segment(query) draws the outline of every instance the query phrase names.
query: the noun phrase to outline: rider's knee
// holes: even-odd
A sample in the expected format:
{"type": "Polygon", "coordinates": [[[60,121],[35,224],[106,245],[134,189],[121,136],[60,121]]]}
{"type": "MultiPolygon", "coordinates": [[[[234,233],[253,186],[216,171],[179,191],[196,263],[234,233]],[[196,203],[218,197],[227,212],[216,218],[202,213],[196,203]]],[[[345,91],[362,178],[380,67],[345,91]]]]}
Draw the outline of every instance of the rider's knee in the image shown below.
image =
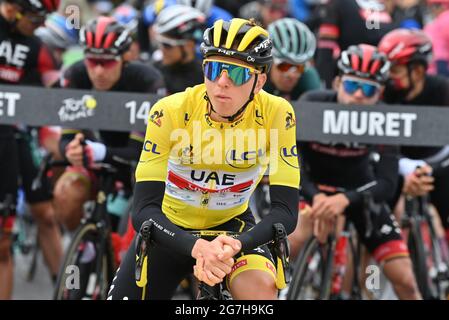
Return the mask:
{"type": "Polygon", "coordinates": [[[69,201],[78,201],[87,200],[89,193],[90,183],[87,178],[81,175],[74,174],[70,173],[66,173],[60,177],[57,182],[54,189],[54,197],[56,202],[62,202],[66,203],[69,201]]]}
{"type": "Polygon", "coordinates": [[[266,300],[275,299],[278,291],[276,285],[275,280],[272,275],[267,272],[262,271],[258,270],[248,270],[238,275],[232,280],[231,285],[231,291],[233,295],[234,299],[266,300]]]}
{"type": "Polygon", "coordinates": [[[410,264],[410,268],[403,268],[400,274],[399,275],[395,280],[393,285],[397,291],[401,292],[402,295],[412,297],[410,296],[415,296],[419,295],[418,287],[417,286],[416,279],[412,270],[411,266],[410,264]]]}
{"type": "Polygon", "coordinates": [[[83,214],[83,205],[89,198],[89,191],[90,187],[89,183],[83,176],[71,174],[64,174],[58,181],[55,187],[54,194],[54,203],[56,219],[64,225],[68,230],[74,230],[79,224],[79,222],[83,214]]]}
{"type": "Polygon", "coordinates": [[[41,226],[43,225],[51,227],[55,225],[56,223],[54,210],[51,202],[49,201],[46,201],[37,203],[31,205],[31,209],[33,216],[36,220],[39,225],[41,226]]]}

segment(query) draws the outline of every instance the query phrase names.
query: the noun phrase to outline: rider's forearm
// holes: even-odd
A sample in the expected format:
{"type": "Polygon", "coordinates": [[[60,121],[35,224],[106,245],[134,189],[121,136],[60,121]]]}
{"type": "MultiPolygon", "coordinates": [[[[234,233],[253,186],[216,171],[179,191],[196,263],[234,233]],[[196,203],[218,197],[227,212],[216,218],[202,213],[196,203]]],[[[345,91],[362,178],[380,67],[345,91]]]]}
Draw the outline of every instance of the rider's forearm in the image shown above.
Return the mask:
{"type": "Polygon", "coordinates": [[[134,197],[132,222],[135,230],[139,232],[141,226],[144,221],[149,220],[153,221],[153,227],[151,231],[151,237],[156,243],[160,245],[176,251],[179,253],[190,256],[193,246],[198,238],[183,230],[171,222],[161,210],[161,206],[165,190],[165,183],[157,181],[145,181],[136,183],[134,197]]]}
{"type": "Polygon", "coordinates": [[[298,189],[295,188],[277,185],[270,185],[271,210],[270,214],[265,217],[250,230],[241,234],[238,238],[242,244],[242,251],[249,250],[269,242],[273,239],[273,224],[278,223],[282,223],[286,230],[287,234],[292,233],[296,226],[297,222],[299,196],[298,189]]]}
{"type": "Polygon", "coordinates": [[[313,201],[313,197],[320,192],[315,183],[313,182],[308,173],[307,170],[302,170],[301,173],[301,195],[305,197],[305,199],[311,202],[313,201]]]}
{"type": "Polygon", "coordinates": [[[121,162],[121,160],[127,161],[131,161],[139,158],[140,154],[142,150],[142,142],[135,140],[130,139],[127,145],[123,147],[113,147],[107,146],[105,159],[104,161],[108,163],[121,162]]]}
{"type": "MultiPolygon", "coordinates": [[[[320,192],[315,183],[310,176],[310,172],[309,167],[304,154],[300,154],[299,158],[301,170],[300,193],[307,200],[311,202],[313,201],[313,197],[320,192]]],[[[299,142],[298,148],[301,150],[308,148],[303,144],[299,142]]]]}
{"type": "Polygon", "coordinates": [[[434,171],[439,170],[446,169],[449,165],[449,145],[445,145],[440,151],[433,155],[422,160],[430,166],[431,166],[434,171]]]}
{"type": "MultiPolygon", "coordinates": [[[[375,183],[369,183],[370,187],[362,189],[364,190],[370,191],[374,201],[379,202],[388,201],[395,193],[398,182],[398,158],[397,147],[383,147],[380,160],[377,164],[375,170],[376,174],[375,183]]],[[[362,191],[351,190],[345,193],[351,204],[359,204],[363,199],[362,191]]]]}

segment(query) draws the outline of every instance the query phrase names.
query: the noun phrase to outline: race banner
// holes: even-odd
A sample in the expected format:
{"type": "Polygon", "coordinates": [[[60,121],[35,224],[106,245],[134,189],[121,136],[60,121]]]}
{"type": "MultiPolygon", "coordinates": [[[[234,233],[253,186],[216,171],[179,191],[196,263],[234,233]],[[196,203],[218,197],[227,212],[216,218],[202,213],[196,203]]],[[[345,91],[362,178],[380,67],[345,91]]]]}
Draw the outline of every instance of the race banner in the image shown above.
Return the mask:
{"type": "MultiPolygon", "coordinates": [[[[296,128],[299,140],[330,142],[353,142],[379,144],[441,146],[449,143],[449,108],[426,106],[379,105],[371,106],[340,105],[335,103],[322,103],[295,101],[293,105],[296,113],[296,128]]],[[[99,130],[128,131],[145,131],[150,109],[161,97],[153,94],[143,94],[65,89],[47,89],[34,87],[1,85],[0,90],[0,124],[23,124],[31,126],[53,125],[72,128],[99,130]]],[[[286,125],[291,125],[291,116],[286,115],[286,125]]]]}

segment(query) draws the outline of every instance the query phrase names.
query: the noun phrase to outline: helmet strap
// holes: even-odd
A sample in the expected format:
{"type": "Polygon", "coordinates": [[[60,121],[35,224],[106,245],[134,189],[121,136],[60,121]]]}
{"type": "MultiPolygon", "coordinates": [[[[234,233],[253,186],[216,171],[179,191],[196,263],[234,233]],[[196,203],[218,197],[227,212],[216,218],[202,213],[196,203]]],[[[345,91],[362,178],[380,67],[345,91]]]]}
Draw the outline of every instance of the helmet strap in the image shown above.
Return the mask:
{"type": "Polygon", "coordinates": [[[252,87],[250,95],[247,101],[246,102],[237,112],[230,116],[224,116],[219,114],[213,107],[213,105],[208,96],[206,91],[206,96],[205,94],[204,99],[209,103],[211,108],[211,112],[213,112],[220,116],[220,117],[229,121],[229,122],[233,122],[238,116],[242,114],[248,105],[254,98],[254,91],[258,78],[258,74],[255,74],[255,80],[252,87]]]}

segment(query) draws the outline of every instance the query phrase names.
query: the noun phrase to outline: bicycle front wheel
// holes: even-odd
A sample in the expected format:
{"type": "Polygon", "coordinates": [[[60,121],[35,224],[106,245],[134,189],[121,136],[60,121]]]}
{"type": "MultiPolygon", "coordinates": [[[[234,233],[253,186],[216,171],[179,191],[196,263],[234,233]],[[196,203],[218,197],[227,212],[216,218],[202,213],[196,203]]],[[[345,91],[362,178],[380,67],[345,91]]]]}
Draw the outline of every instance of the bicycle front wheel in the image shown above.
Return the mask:
{"type": "Polygon", "coordinates": [[[430,288],[430,280],[427,268],[427,256],[426,251],[421,233],[421,224],[419,220],[412,224],[411,225],[410,230],[408,238],[408,246],[413,266],[413,269],[418,286],[422,296],[425,299],[432,299],[432,294],[430,288]]]}
{"type": "Polygon", "coordinates": [[[311,237],[306,243],[294,266],[294,273],[290,287],[287,296],[287,300],[326,300],[330,298],[331,279],[333,263],[333,251],[327,244],[322,246],[315,237],[311,237]]]}
{"type": "Polygon", "coordinates": [[[112,281],[114,270],[114,266],[109,237],[99,230],[95,224],[87,224],[81,226],[75,234],[68,249],[62,266],[59,273],[54,295],[54,300],[80,300],[84,299],[91,300],[105,300],[107,296],[107,292],[112,281]]]}

